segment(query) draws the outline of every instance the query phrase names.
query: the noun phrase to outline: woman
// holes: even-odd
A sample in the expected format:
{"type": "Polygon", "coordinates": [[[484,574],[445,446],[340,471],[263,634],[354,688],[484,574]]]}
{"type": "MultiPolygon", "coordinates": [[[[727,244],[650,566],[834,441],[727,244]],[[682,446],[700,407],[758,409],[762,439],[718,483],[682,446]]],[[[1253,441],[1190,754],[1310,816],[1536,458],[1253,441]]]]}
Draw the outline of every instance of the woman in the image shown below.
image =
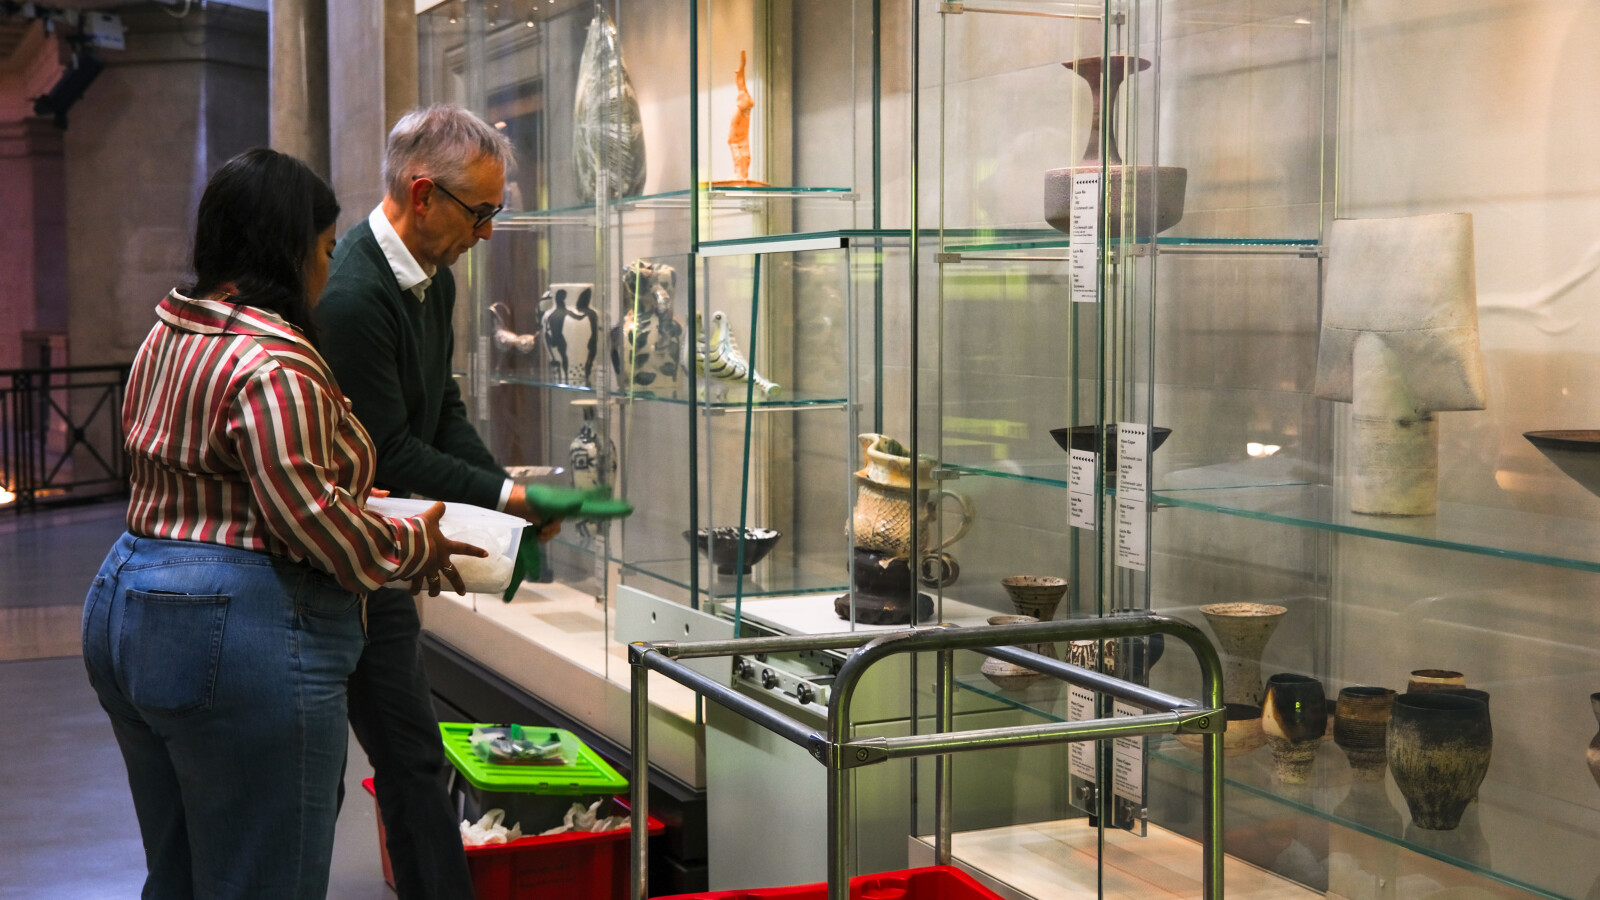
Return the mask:
{"type": "Polygon", "coordinates": [[[443,503],[412,519],[388,519],[363,508],[374,474],[375,450],[313,345],[311,311],[326,280],[339,205],[325,183],[293,157],[258,148],[230,160],[210,180],[199,206],[193,259],[195,284],[169,294],[156,308],[158,320],[134,359],[123,414],[132,476],[127,530],[108,555],[86,598],[82,643],[91,681],[111,721],[126,764],[147,856],[146,898],[322,898],[326,893],[347,733],[344,685],[362,650],[364,593],[396,579],[426,579],[437,595],[441,572],[461,591],[450,554],[485,555],[480,549],[446,539],[437,529],[443,503]]]}

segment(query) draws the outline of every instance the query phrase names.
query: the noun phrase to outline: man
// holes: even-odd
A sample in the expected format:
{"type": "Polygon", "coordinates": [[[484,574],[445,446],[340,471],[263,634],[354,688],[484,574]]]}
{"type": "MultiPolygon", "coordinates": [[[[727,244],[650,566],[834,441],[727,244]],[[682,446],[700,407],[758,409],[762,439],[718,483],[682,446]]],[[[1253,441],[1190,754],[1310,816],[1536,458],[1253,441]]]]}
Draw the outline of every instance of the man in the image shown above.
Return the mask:
{"type": "MultiPolygon", "coordinates": [[[[322,352],[378,449],[377,485],[395,492],[500,509],[542,526],[541,541],[558,531],[560,517],[578,510],[583,496],[567,489],[515,488],[470,423],[452,374],[454,282],[448,267],[477,242],[490,238],[514,155],[506,138],[466,109],[436,105],[404,116],[389,134],[383,170],[387,192],[380,205],[341,238],[333,254],[328,284],[316,309],[322,352]]],[[[440,780],[445,760],[418,644],[420,625],[414,598],[405,590],[381,589],[368,597],[368,643],[349,685],[349,720],[372,765],[398,894],[404,900],[471,900],[473,893],[454,810],[440,780]]],[[[522,542],[535,552],[538,543],[530,529],[522,542]]]]}

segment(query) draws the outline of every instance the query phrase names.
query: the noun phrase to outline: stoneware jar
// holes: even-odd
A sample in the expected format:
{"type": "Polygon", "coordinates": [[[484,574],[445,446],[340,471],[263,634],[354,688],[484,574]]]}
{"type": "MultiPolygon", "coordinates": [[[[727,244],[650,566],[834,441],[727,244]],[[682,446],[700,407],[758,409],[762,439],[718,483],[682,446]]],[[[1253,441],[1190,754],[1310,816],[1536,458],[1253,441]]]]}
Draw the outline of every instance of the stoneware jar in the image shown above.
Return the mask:
{"type": "Polygon", "coordinates": [[[1493,736],[1487,704],[1481,700],[1455,692],[1435,691],[1402,694],[1395,699],[1387,740],[1388,762],[1397,784],[1410,809],[1414,825],[1424,830],[1450,830],[1457,827],[1468,804],[1475,795],[1489,768],[1493,736]]]}
{"type": "Polygon", "coordinates": [[[1352,686],[1341,689],[1336,702],[1333,740],[1346,754],[1356,779],[1363,781],[1382,781],[1387,767],[1386,748],[1387,729],[1396,692],[1387,688],[1372,686],[1352,686]]]}
{"type": "Polygon", "coordinates": [[[1327,729],[1327,703],[1322,684],[1316,678],[1292,673],[1279,673],[1268,678],[1262,717],[1262,727],[1274,757],[1274,772],[1279,781],[1286,784],[1305,784],[1309,782],[1317,749],[1327,729]]]}

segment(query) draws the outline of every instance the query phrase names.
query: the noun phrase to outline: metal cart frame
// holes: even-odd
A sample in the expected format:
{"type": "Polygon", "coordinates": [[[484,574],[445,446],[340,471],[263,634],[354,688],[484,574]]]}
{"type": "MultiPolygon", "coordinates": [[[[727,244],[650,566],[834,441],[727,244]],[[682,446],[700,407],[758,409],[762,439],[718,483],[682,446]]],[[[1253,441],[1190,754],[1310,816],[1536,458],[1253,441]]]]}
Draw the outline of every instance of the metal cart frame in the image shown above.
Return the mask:
{"type": "Polygon", "coordinates": [[[628,649],[632,668],[631,899],[647,898],[649,672],[656,671],[800,746],[827,768],[827,876],[829,900],[848,900],[852,852],[850,828],[852,769],[893,759],[935,755],[935,863],[949,865],[951,857],[952,768],[946,761],[952,752],[1169,733],[1203,733],[1202,769],[1204,816],[1201,836],[1205,900],[1223,900],[1222,736],[1225,725],[1221,664],[1216,650],[1198,628],[1182,620],[1159,616],[1125,616],[972,628],[939,626],[890,632],[856,632],[695,642],[633,642],[628,649]],[[1152,711],[1138,716],[960,731],[953,729],[954,650],[970,650],[1027,667],[1152,711]],[[685,666],[680,660],[759,653],[853,649],[832,683],[826,735],[685,666]],[[1138,637],[1160,633],[1174,636],[1187,644],[1201,665],[1204,703],[1168,695],[1115,677],[1017,649],[1015,644],[1138,637]],[[894,654],[936,652],[935,715],[938,731],[930,734],[850,740],[852,698],[867,668],[894,654]]]}

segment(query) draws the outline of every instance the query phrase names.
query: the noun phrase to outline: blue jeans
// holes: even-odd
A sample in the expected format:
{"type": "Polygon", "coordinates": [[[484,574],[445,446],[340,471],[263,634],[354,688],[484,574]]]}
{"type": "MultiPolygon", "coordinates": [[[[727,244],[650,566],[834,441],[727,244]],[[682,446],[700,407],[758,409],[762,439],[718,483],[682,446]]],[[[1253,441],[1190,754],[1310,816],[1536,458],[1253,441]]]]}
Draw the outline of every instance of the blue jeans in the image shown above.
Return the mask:
{"type": "Polygon", "coordinates": [[[419,647],[420,622],[414,597],[406,590],[380,587],[368,597],[368,642],[349,685],[349,721],[374,770],[374,789],[386,832],[386,843],[400,900],[471,900],[475,896],[460,834],[458,817],[445,789],[446,758],[419,647]]]}
{"type": "Polygon", "coordinates": [[[83,651],[91,682],[108,714],[125,762],[147,858],[148,873],[142,897],[169,900],[240,898],[324,898],[327,892],[340,781],[347,750],[346,682],[363,648],[360,598],[308,566],[253,552],[205,543],[139,538],[124,533],[107,556],[84,602],[83,651]]]}

